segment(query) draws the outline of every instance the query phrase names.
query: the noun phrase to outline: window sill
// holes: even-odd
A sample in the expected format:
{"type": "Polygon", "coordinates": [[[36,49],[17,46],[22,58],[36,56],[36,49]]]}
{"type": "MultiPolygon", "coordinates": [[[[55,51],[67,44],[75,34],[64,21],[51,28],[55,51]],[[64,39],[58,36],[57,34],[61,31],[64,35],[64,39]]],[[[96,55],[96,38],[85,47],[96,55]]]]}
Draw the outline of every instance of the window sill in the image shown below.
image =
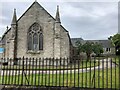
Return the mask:
{"type": "Polygon", "coordinates": [[[30,50],[28,50],[27,53],[35,54],[39,54],[43,52],[43,50],[36,51],[30,50]]]}

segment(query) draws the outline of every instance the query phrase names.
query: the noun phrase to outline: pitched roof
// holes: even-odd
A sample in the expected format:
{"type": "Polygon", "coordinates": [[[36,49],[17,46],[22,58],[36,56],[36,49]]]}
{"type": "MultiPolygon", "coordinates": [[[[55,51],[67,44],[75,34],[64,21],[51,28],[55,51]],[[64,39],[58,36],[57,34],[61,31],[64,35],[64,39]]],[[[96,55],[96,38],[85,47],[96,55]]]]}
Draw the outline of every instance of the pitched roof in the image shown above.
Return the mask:
{"type": "Polygon", "coordinates": [[[78,41],[82,43],[83,41],[83,39],[81,38],[71,38],[71,42],[74,47],[76,47],[76,42],[78,41]]]}
{"type": "Polygon", "coordinates": [[[87,42],[88,41],[89,42],[98,43],[102,45],[104,49],[105,48],[108,48],[115,47],[111,44],[113,43],[109,40],[84,40],[81,38],[71,38],[72,45],[75,47],[76,47],[76,42],[79,41],[83,44],[87,42]]]}
{"type": "Polygon", "coordinates": [[[55,18],[46,11],[36,0],[35,2],[33,2],[31,6],[27,9],[17,21],[18,22],[26,13],[33,5],[37,4],[38,5],[48,14],[55,20],[55,18]]]}
{"type": "Polygon", "coordinates": [[[97,43],[101,44],[103,47],[104,48],[108,47],[107,48],[115,47],[111,44],[113,43],[109,40],[84,40],[87,41],[97,43]]]}

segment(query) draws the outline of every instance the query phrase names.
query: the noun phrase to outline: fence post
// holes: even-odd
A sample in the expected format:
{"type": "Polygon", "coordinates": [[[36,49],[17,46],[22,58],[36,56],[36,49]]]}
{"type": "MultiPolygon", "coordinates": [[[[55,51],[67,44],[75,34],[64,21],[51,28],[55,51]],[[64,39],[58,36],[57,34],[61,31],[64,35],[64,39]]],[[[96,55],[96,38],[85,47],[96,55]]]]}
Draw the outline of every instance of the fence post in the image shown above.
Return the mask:
{"type": "Polygon", "coordinates": [[[22,62],[22,75],[21,86],[23,85],[23,81],[24,71],[24,57],[23,55],[22,62]]]}
{"type": "Polygon", "coordinates": [[[119,65],[119,89],[120,87],[120,56],[118,57],[119,65]]]}
{"type": "Polygon", "coordinates": [[[94,60],[94,73],[92,79],[92,85],[95,89],[95,58],[96,60],[95,56],[93,62],[94,60]]]}

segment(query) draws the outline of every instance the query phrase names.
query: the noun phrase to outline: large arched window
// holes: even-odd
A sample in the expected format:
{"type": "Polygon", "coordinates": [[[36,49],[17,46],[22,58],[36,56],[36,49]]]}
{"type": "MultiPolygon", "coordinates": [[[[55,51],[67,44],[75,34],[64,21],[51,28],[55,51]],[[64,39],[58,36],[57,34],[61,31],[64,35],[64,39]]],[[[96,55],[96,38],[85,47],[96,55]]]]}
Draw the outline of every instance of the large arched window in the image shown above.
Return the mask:
{"type": "Polygon", "coordinates": [[[43,35],[40,25],[37,23],[35,23],[29,28],[28,33],[28,50],[36,51],[43,50],[43,35]]]}

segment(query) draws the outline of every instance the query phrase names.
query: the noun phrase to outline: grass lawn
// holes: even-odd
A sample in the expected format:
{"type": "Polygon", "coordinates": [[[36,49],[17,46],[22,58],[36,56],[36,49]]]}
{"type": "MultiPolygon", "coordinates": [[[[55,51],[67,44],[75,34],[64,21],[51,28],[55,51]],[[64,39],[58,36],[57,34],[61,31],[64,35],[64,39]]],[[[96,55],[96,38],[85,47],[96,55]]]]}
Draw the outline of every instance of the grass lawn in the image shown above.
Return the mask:
{"type": "Polygon", "coordinates": [[[115,57],[117,58],[114,58],[113,57],[112,62],[115,62],[118,66],[120,63],[120,57],[115,57]]]}
{"type": "MultiPolygon", "coordinates": [[[[78,87],[83,87],[94,88],[92,87],[101,88],[118,88],[119,90],[120,86],[120,77],[119,66],[115,67],[117,68],[112,68],[101,70],[97,70],[89,72],[83,73],[79,73],[78,75],[78,72],[74,73],[72,73],[66,74],[68,73],[60,74],[33,74],[27,75],[27,79],[29,80],[29,85],[35,85],[52,86],[61,86],[78,87]]],[[[12,76],[8,77],[9,76],[3,76],[5,77],[0,76],[0,83],[7,84],[18,84],[20,85],[21,83],[27,85],[28,85],[27,81],[24,75],[23,79],[21,74],[20,76],[16,75],[16,76],[12,76]],[[2,82],[3,78],[6,81],[2,82]]]]}

